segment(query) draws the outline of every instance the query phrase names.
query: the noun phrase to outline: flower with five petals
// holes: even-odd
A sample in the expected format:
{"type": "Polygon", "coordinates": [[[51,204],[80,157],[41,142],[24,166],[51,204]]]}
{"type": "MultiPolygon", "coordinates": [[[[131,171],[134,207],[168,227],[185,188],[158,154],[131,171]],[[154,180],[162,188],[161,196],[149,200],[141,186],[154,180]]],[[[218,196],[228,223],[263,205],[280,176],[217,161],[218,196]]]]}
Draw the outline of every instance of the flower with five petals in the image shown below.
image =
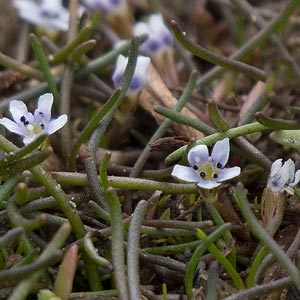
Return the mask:
{"type": "Polygon", "coordinates": [[[37,108],[33,114],[29,112],[24,102],[16,100],[11,100],[9,110],[11,114],[14,121],[11,120],[5,117],[0,119],[0,124],[7,128],[10,131],[19,135],[23,137],[24,144],[28,144],[42,134],[46,134],[50,135],[58,130],[63,127],[66,123],[68,118],[66,114],[62,115],[56,119],[51,119],[51,109],[53,102],[53,94],[47,93],[39,97],[38,104],[37,108]]]}
{"type": "Polygon", "coordinates": [[[233,178],[239,175],[241,171],[240,167],[224,168],[227,162],[229,157],[230,148],[229,143],[229,138],[224,139],[219,141],[214,145],[210,156],[207,145],[198,145],[192,148],[189,152],[187,158],[190,166],[175,165],[172,172],[172,176],[184,181],[196,183],[198,187],[205,189],[212,189],[218,187],[221,183],[225,181],[233,178]]]}

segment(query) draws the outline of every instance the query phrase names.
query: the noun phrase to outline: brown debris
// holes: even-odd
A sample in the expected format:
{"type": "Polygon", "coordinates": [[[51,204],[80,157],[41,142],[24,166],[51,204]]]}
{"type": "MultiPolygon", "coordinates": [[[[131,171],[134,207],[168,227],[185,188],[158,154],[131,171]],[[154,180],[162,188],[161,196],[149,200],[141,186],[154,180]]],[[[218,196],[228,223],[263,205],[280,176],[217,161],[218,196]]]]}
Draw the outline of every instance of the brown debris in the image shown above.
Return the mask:
{"type": "MultiPolygon", "coordinates": [[[[139,98],[139,105],[149,112],[154,117],[158,124],[161,124],[165,118],[161,115],[154,111],[155,106],[164,106],[168,108],[172,108],[176,105],[177,101],[162,80],[154,67],[151,64],[147,73],[147,82],[144,88],[141,92],[139,98]]],[[[175,135],[182,136],[190,138],[201,139],[204,135],[196,129],[180,124],[174,123],[171,128],[175,135]]],[[[196,115],[186,108],[183,108],[181,113],[191,118],[197,119],[196,115]]]]}

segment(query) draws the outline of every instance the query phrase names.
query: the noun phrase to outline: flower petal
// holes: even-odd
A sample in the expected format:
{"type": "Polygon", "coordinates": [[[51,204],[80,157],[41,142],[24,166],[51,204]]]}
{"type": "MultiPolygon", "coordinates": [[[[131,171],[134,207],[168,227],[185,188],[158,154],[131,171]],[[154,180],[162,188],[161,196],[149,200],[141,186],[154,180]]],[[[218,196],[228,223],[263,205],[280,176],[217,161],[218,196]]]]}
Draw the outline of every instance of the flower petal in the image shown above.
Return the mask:
{"type": "Polygon", "coordinates": [[[212,180],[202,180],[202,179],[198,181],[197,186],[198,186],[205,189],[210,189],[220,186],[218,185],[222,184],[212,180]]]}
{"type": "Polygon", "coordinates": [[[297,170],[294,176],[294,181],[289,184],[289,186],[293,187],[297,185],[299,183],[300,179],[300,170],[297,170]]]}
{"type": "Polygon", "coordinates": [[[112,79],[115,85],[119,85],[121,79],[124,73],[129,59],[122,55],[119,55],[116,62],[115,67],[114,74],[113,72],[112,79]]]}
{"type": "Polygon", "coordinates": [[[241,174],[241,168],[236,166],[236,167],[229,168],[225,168],[221,169],[219,174],[218,177],[218,182],[222,182],[233,178],[241,174]]]}
{"type": "Polygon", "coordinates": [[[277,174],[281,168],[282,166],[282,159],[276,159],[278,160],[274,161],[271,167],[270,176],[273,176],[277,174]]]}
{"type": "Polygon", "coordinates": [[[26,20],[30,19],[33,16],[38,15],[39,9],[38,10],[38,6],[35,2],[26,0],[14,0],[13,3],[13,4],[18,11],[20,17],[26,20]]]}
{"type": "Polygon", "coordinates": [[[28,144],[35,140],[38,136],[39,135],[26,135],[25,137],[24,135],[23,142],[24,144],[28,144]]]}
{"type": "Polygon", "coordinates": [[[107,0],[84,0],[83,2],[92,10],[101,10],[103,14],[112,14],[122,9],[122,6],[124,6],[124,0],[115,1],[107,0]]]}
{"type": "Polygon", "coordinates": [[[228,160],[229,156],[230,148],[229,144],[229,140],[228,138],[224,138],[224,139],[217,142],[216,143],[213,148],[212,151],[211,157],[213,161],[213,163],[217,166],[218,163],[221,164],[221,168],[225,166],[228,160]]]}
{"type": "Polygon", "coordinates": [[[50,135],[55,132],[61,128],[66,124],[68,120],[68,116],[65,114],[60,116],[56,119],[52,120],[48,123],[47,133],[50,135]]]}
{"type": "Polygon", "coordinates": [[[285,163],[289,174],[289,178],[288,181],[289,183],[293,181],[295,176],[295,164],[293,160],[292,159],[288,159],[285,163]]]}
{"type": "Polygon", "coordinates": [[[16,123],[21,123],[20,119],[21,119],[22,116],[26,116],[26,118],[28,114],[28,110],[27,107],[23,101],[13,100],[10,103],[10,107],[9,109],[12,116],[16,123]]]}
{"type": "Polygon", "coordinates": [[[150,64],[150,59],[149,57],[139,56],[137,60],[137,64],[135,70],[134,75],[133,77],[129,88],[130,92],[136,93],[140,91],[143,87],[145,84],[147,77],[147,71],[150,64]]]}
{"type": "Polygon", "coordinates": [[[63,7],[62,5],[62,1],[60,0],[50,0],[52,1],[46,0],[42,0],[41,2],[41,6],[45,9],[56,11],[60,11],[63,7]]]}
{"type": "MultiPolygon", "coordinates": [[[[291,171],[294,171],[295,169],[295,167],[293,162],[290,158],[288,161],[284,162],[282,168],[281,166],[280,172],[276,174],[277,178],[278,176],[280,177],[280,181],[279,182],[283,185],[288,183],[291,177],[291,171]]],[[[294,178],[294,172],[292,175],[292,181],[294,178]]]]}
{"type": "Polygon", "coordinates": [[[36,118],[36,114],[41,113],[43,113],[43,119],[45,122],[49,122],[51,118],[51,110],[53,103],[53,96],[51,93],[47,93],[39,97],[38,102],[37,108],[34,115],[35,115],[36,118]]]}
{"type": "Polygon", "coordinates": [[[189,164],[192,166],[196,165],[199,166],[202,164],[207,162],[209,157],[209,154],[208,149],[206,145],[197,145],[190,149],[190,150],[187,157],[189,164]]]}
{"type": "Polygon", "coordinates": [[[24,136],[24,130],[25,128],[19,124],[14,122],[9,119],[4,117],[0,119],[0,124],[1,124],[7,129],[12,132],[17,134],[20,135],[24,136]]]}
{"type": "Polygon", "coordinates": [[[158,37],[162,35],[166,32],[170,32],[169,31],[164,22],[162,15],[158,13],[159,14],[154,14],[150,15],[148,21],[148,25],[151,31],[154,35],[158,37]]]}
{"type": "Polygon", "coordinates": [[[140,36],[144,34],[148,34],[149,37],[147,38],[150,38],[151,32],[150,34],[150,29],[149,28],[145,22],[138,22],[134,25],[133,30],[133,34],[136,36],[140,36]]]}
{"type": "Polygon", "coordinates": [[[32,1],[25,0],[14,0],[14,5],[18,10],[19,16],[28,22],[41,26],[45,28],[51,28],[53,29],[67,31],[68,29],[69,12],[62,5],[61,0],[49,1],[41,1],[40,3],[36,3],[32,1]]]}
{"type": "Polygon", "coordinates": [[[146,79],[146,75],[148,68],[150,64],[151,59],[149,57],[141,56],[142,55],[138,56],[136,68],[135,73],[136,76],[146,79]]]}
{"type": "Polygon", "coordinates": [[[274,191],[281,192],[287,184],[288,178],[287,173],[278,173],[278,174],[271,177],[271,175],[269,178],[267,183],[267,187],[271,188],[274,191]]]}
{"type": "Polygon", "coordinates": [[[199,177],[193,168],[179,165],[175,165],[171,174],[173,176],[181,180],[189,182],[197,182],[199,181],[199,177]]]}

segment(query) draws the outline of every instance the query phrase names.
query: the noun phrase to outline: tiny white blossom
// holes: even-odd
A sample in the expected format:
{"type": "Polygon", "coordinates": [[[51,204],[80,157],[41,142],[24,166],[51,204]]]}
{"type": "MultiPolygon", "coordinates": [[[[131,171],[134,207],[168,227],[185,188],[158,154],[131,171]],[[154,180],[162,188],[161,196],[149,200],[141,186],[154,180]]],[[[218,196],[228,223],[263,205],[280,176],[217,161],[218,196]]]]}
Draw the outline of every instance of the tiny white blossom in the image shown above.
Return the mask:
{"type": "Polygon", "coordinates": [[[21,18],[25,20],[30,23],[40,26],[47,29],[54,29],[56,30],[67,31],[69,26],[69,11],[63,7],[61,0],[42,0],[38,2],[31,0],[14,0],[13,3],[17,10],[21,18]]]}
{"type": "MultiPolygon", "coordinates": [[[[145,84],[146,82],[146,76],[148,68],[150,64],[150,57],[138,56],[136,66],[132,80],[127,92],[128,96],[136,96],[141,90],[145,84]]],[[[117,59],[115,68],[114,72],[112,76],[112,80],[117,87],[120,83],[126,68],[128,62],[128,58],[124,57],[123,55],[119,55],[117,59]]]]}
{"type": "Polygon", "coordinates": [[[113,14],[117,13],[124,8],[127,4],[125,0],[84,0],[83,3],[91,10],[99,10],[104,14],[108,15],[109,14],[113,14]]]}
{"type": "Polygon", "coordinates": [[[187,157],[190,167],[179,165],[175,165],[171,175],[181,180],[189,182],[195,182],[201,188],[207,189],[211,189],[219,186],[222,182],[233,178],[239,175],[241,171],[240,167],[224,168],[227,162],[229,157],[230,148],[229,143],[229,138],[224,139],[219,141],[213,146],[212,152],[210,156],[209,155],[208,147],[205,145],[198,145],[192,148],[189,152],[187,157]]]}
{"type": "Polygon", "coordinates": [[[24,144],[28,144],[42,134],[46,134],[50,135],[58,130],[63,127],[66,123],[68,118],[66,114],[62,115],[56,119],[51,119],[51,110],[53,102],[53,94],[47,93],[39,97],[37,108],[33,114],[28,111],[27,107],[24,102],[16,100],[11,100],[9,110],[11,114],[14,121],[4,117],[0,119],[0,124],[7,128],[10,131],[19,135],[23,137],[24,144]]]}
{"type": "Polygon", "coordinates": [[[160,56],[167,52],[171,50],[172,52],[173,44],[173,36],[169,29],[166,26],[164,22],[161,14],[154,14],[149,17],[148,22],[137,22],[134,26],[133,31],[134,35],[139,36],[146,34],[148,35],[148,39],[140,46],[140,50],[142,54],[152,56],[160,56]]]}
{"type": "Polygon", "coordinates": [[[294,162],[290,159],[283,163],[282,164],[282,159],[277,159],[272,165],[270,174],[268,179],[267,186],[267,187],[271,188],[274,192],[278,192],[280,193],[285,191],[289,194],[294,194],[293,187],[294,187],[299,183],[300,179],[300,171],[299,169],[296,173],[295,170],[295,166],[294,162]]]}

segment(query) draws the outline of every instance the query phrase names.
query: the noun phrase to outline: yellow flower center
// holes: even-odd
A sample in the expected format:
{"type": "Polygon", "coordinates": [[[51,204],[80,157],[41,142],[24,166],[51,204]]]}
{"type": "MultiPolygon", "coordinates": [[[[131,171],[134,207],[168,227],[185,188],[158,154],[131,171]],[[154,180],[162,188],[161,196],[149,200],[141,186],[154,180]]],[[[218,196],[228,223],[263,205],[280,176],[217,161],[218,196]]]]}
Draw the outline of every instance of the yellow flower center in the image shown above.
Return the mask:
{"type": "Polygon", "coordinates": [[[26,128],[26,135],[35,135],[40,133],[44,129],[44,125],[42,124],[29,124],[25,126],[26,128]]]}
{"type": "Polygon", "coordinates": [[[216,181],[220,172],[220,169],[214,166],[212,163],[208,162],[206,163],[199,166],[199,167],[195,165],[195,166],[192,167],[196,170],[200,177],[201,178],[204,180],[211,180],[216,181]]]}

